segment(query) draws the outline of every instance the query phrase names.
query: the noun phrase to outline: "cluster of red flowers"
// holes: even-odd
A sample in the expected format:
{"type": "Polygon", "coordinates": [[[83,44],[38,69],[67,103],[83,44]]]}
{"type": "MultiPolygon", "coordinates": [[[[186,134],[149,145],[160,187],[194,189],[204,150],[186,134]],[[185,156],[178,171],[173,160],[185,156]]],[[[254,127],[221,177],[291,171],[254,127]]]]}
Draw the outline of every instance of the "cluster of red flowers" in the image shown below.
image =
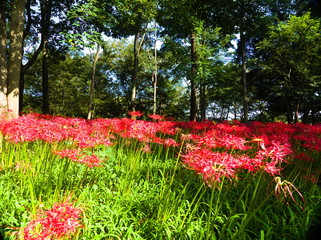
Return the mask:
{"type": "Polygon", "coordinates": [[[74,207],[71,203],[66,202],[64,203],[56,203],[51,209],[44,211],[43,210],[39,212],[36,219],[30,221],[24,229],[23,231],[24,239],[27,240],[39,240],[60,239],[68,236],[76,232],[78,228],[82,226],[80,222],[81,217],[82,209],[74,207]]]}
{"type": "MultiPolygon", "coordinates": [[[[321,125],[310,125],[299,123],[291,125],[280,122],[272,123],[267,123],[253,122],[249,124],[243,124],[236,121],[215,124],[207,121],[202,123],[190,122],[181,124],[182,129],[189,129],[190,134],[182,135],[182,139],[186,142],[186,151],[182,158],[183,162],[187,168],[195,170],[210,186],[213,181],[219,181],[224,177],[230,178],[237,177],[237,173],[244,170],[254,172],[262,169],[271,175],[280,175],[286,163],[292,162],[293,158],[303,161],[311,162],[315,161],[315,153],[321,150],[321,125]]],[[[309,173],[311,177],[321,173],[309,173]]]]}
{"type": "Polygon", "coordinates": [[[81,151],[83,150],[79,149],[65,149],[60,151],[57,150],[52,152],[55,154],[63,158],[67,157],[68,158],[75,162],[78,162],[86,165],[90,168],[96,167],[100,167],[102,162],[105,160],[100,158],[94,154],[91,154],[89,155],[81,151]]]}
{"type": "Polygon", "coordinates": [[[74,118],[55,117],[47,115],[42,115],[34,113],[19,117],[8,122],[4,121],[0,122],[0,130],[9,140],[16,143],[20,142],[41,140],[52,143],[67,140],[73,141],[79,148],[94,147],[98,145],[104,145],[109,146],[111,143],[109,139],[109,132],[105,131],[105,127],[97,125],[93,126],[91,122],[84,119],[74,118]]]}
{"type": "MultiPolygon", "coordinates": [[[[58,150],[53,153],[63,157],[67,157],[74,161],[85,164],[90,167],[100,166],[102,160],[94,154],[85,154],[84,149],[92,149],[99,145],[110,146],[117,136],[130,140],[134,139],[143,143],[142,151],[151,152],[150,144],[154,143],[168,147],[176,147],[184,144],[184,153],[181,157],[184,166],[201,174],[206,182],[219,181],[223,177],[237,177],[237,173],[244,170],[254,172],[262,169],[272,175],[279,175],[284,163],[294,158],[304,161],[314,161],[314,155],[309,153],[321,151],[321,127],[299,123],[291,125],[280,122],[270,123],[253,122],[249,124],[243,124],[237,121],[215,123],[210,121],[198,122],[179,122],[169,121],[159,115],[148,115],[153,121],[136,120],[127,118],[119,119],[103,119],[87,120],[75,118],[66,118],[35,114],[29,114],[12,120],[0,122],[0,130],[6,139],[13,142],[43,140],[51,143],[66,140],[73,143],[73,149],[58,150]]],[[[131,116],[139,117],[144,115],[140,112],[131,112],[131,116]]]]}

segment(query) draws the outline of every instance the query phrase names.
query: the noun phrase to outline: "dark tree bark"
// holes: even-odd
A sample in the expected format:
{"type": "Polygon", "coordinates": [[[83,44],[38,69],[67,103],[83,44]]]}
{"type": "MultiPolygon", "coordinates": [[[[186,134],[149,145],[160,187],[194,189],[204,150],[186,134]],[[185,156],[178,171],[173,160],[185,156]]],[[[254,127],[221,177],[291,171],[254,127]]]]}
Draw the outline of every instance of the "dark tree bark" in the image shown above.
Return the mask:
{"type": "MultiPolygon", "coordinates": [[[[43,93],[42,106],[42,111],[44,114],[48,114],[49,112],[49,85],[48,66],[48,53],[46,48],[43,53],[42,60],[42,89],[43,93]]],[[[46,46],[47,44],[43,45],[46,46]]]]}
{"type": "Polygon", "coordinates": [[[246,124],[248,121],[248,111],[249,113],[248,104],[248,92],[247,87],[246,68],[246,36],[241,30],[240,39],[241,57],[241,73],[242,89],[243,107],[243,120],[246,124]]]}
{"type": "Polygon", "coordinates": [[[138,31],[135,36],[134,41],[134,58],[133,71],[131,81],[132,86],[131,93],[131,110],[134,111],[135,111],[136,107],[136,100],[137,82],[137,77],[139,60],[138,55],[139,57],[139,44],[140,32],[138,31]]]}
{"type": "Polygon", "coordinates": [[[152,75],[153,89],[153,114],[156,114],[157,110],[157,89],[158,71],[157,54],[157,24],[155,21],[155,33],[154,50],[154,65],[155,63],[154,70],[152,75]]]}
{"type": "Polygon", "coordinates": [[[191,82],[190,89],[191,93],[190,98],[190,121],[196,121],[197,113],[197,98],[196,94],[197,90],[196,83],[197,63],[197,58],[196,41],[196,37],[195,32],[192,32],[191,39],[190,37],[191,49],[191,75],[190,84],[191,82]]]}
{"type": "Polygon", "coordinates": [[[41,10],[42,22],[41,20],[42,26],[42,39],[43,45],[42,54],[42,87],[43,93],[42,112],[45,114],[49,113],[49,84],[48,67],[48,63],[49,51],[48,46],[50,21],[52,8],[52,0],[44,0],[46,1],[41,1],[41,10]]]}
{"type": "Polygon", "coordinates": [[[4,110],[8,109],[7,108],[7,84],[8,70],[7,61],[8,63],[7,54],[7,41],[6,28],[5,7],[4,1],[0,1],[0,113],[4,110]]]}
{"type": "Polygon", "coordinates": [[[93,59],[93,63],[92,76],[90,84],[90,97],[88,107],[88,112],[87,119],[92,119],[93,115],[93,108],[92,110],[93,101],[94,89],[95,81],[96,65],[99,58],[100,46],[100,44],[97,44],[97,49],[95,55],[93,59]]]}
{"type": "Polygon", "coordinates": [[[200,84],[200,113],[201,121],[205,120],[206,118],[206,87],[203,81],[200,84]]]}
{"type": "MultiPolygon", "coordinates": [[[[24,64],[22,66],[20,78],[20,95],[19,99],[20,103],[20,111],[23,106],[23,100],[24,80],[24,76],[26,72],[34,63],[39,56],[43,51],[47,51],[49,35],[49,31],[50,21],[52,10],[52,0],[40,0],[41,20],[41,36],[40,43],[38,47],[29,60],[24,64]]],[[[42,57],[42,64],[43,94],[43,104],[42,109],[44,113],[49,113],[49,104],[48,93],[49,89],[48,78],[44,76],[46,71],[48,72],[48,69],[46,69],[46,64],[48,57],[48,53],[44,53],[45,56],[42,57]]],[[[28,35],[29,27],[30,29],[32,18],[31,20],[30,7],[30,0],[28,0],[26,4],[26,13],[28,19],[24,33],[24,39],[28,35]]]]}
{"type": "Polygon", "coordinates": [[[20,79],[22,59],[23,48],[24,16],[25,4],[25,0],[17,0],[13,2],[14,6],[12,12],[11,27],[10,36],[9,59],[8,68],[9,66],[8,75],[8,84],[7,95],[8,107],[12,112],[13,117],[17,117],[19,114],[19,95],[20,79]]]}
{"type": "Polygon", "coordinates": [[[139,56],[142,45],[144,41],[145,36],[145,32],[142,36],[141,34],[141,30],[138,30],[135,36],[134,41],[134,50],[133,48],[134,58],[133,71],[131,81],[131,104],[130,102],[131,107],[131,111],[135,111],[136,109],[136,103],[137,85],[137,81],[139,62],[139,56]]]}

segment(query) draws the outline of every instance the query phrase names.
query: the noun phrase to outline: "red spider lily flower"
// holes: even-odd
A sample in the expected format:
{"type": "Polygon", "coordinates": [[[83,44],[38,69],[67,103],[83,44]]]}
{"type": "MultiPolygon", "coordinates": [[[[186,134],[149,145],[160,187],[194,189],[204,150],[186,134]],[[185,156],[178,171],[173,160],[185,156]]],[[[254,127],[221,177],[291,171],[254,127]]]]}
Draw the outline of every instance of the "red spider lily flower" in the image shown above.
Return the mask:
{"type": "Polygon", "coordinates": [[[189,142],[193,140],[195,138],[194,135],[190,134],[186,134],[182,133],[181,136],[181,140],[184,141],[189,142]]]}
{"type": "Polygon", "coordinates": [[[269,145],[269,141],[267,137],[268,136],[262,136],[258,137],[253,139],[252,138],[250,142],[254,142],[259,144],[258,145],[261,149],[265,149],[265,145],[269,145]]]}
{"type": "Polygon", "coordinates": [[[143,148],[142,147],[142,151],[146,153],[150,153],[151,151],[150,145],[149,144],[145,144],[143,148]]]}
{"type": "Polygon", "coordinates": [[[275,142],[277,141],[272,141],[271,146],[265,148],[260,150],[258,153],[258,157],[260,158],[260,156],[271,159],[269,160],[276,163],[287,162],[287,161],[286,157],[290,156],[292,153],[292,149],[290,144],[286,142],[285,143],[275,142]]]}
{"type": "Polygon", "coordinates": [[[165,117],[160,115],[154,114],[148,114],[148,118],[149,117],[154,120],[164,120],[165,118],[165,117]]]}
{"type": "Polygon", "coordinates": [[[79,158],[79,162],[84,164],[88,166],[90,168],[96,167],[100,167],[102,162],[105,160],[99,158],[99,157],[94,154],[90,154],[92,155],[87,155],[80,159],[79,158]]]}
{"type": "Polygon", "coordinates": [[[242,150],[246,150],[250,148],[252,147],[250,147],[245,145],[246,141],[247,142],[243,137],[239,137],[231,134],[222,134],[218,140],[218,144],[228,149],[235,149],[242,150]]]}
{"type": "Polygon", "coordinates": [[[64,203],[55,203],[51,209],[45,211],[41,211],[34,220],[30,221],[23,231],[25,240],[44,240],[57,239],[67,237],[76,232],[78,228],[82,226],[80,222],[81,217],[82,209],[74,207],[71,203],[66,202],[64,203]]]}
{"type": "Polygon", "coordinates": [[[57,150],[53,151],[54,154],[58,155],[63,158],[68,158],[75,162],[78,162],[86,165],[90,168],[96,167],[100,167],[102,162],[105,160],[100,158],[94,154],[91,154],[89,155],[83,152],[79,149],[66,149],[64,150],[59,151],[57,150]]]}
{"type": "Polygon", "coordinates": [[[165,117],[166,121],[174,121],[176,119],[173,117],[165,117]]]}
{"type": "Polygon", "coordinates": [[[236,157],[239,161],[240,165],[238,166],[238,170],[243,169],[245,169],[251,172],[255,172],[259,170],[261,166],[263,166],[265,163],[259,159],[255,158],[251,158],[247,155],[245,154],[241,154],[243,155],[239,155],[236,157]]]}
{"type": "Polygon", "coordinates": [[[134,120],[132,120],[130,125],[127,126],[125,131],[120,132],[119,135],[125,138],[133,138],[143,142],[149,142],[154,138],[155,138],[158,131],[157,127],[157,123],[150,122],[139,120],[132,121],[134,120]]]}
{"type": "Polygon", "coordinates": [[[164,140],[162,138],[158,137],[153,137],[152,140],[153,143],[162,144],[164,143],[164,140]]]}
{"type": "Polygon", "coordinates": [[[168,135],[173,135],[178,133],[179,129],[175,128],[175,124],[174,122],[166,121],[161,121],[156,124],[157,131],[163,134],[168,135]]]}
{"type": "Polygon", "coordinates": [[[139,111],[135,111],[131,112],[128,112],[128,114],[132,117],[139,117],[145,114],[143,113],[142,113],[139,111]]]}
{"type": "Polygon", "coordinates": [[[215,182],[221,181],[222,178],[225,177],[229,178],[236,177],[235,171],[234,169],[239,165],[239,161],[229,154],[225,153],[214,152],[210,150],[206,149],[197,149],[190,152],[182,156],[184,165],[188,168],[195,171],[199,174],[201,174],[205,182],[210,186],[215,182]]]}
{"type": "Polygon", "coordinates": [[[173,139],[169,138],[168,138],[166,139],[165,139],[163,144],[168,147],[173,146],[171,147],[176,147],[180,145],[173,139]]]}
{"type": "Polygon", "coordinates": [[[280,171],[281,172],[283,168],[281,168],[277,166],[277,162],[269,162],[271,163],[267,163],[264,167],[264,170],[269,174],[272,176],[280,175],[280,171]]]}
{"type": "Polygon", "coordinates": [[[62,150],[59,150],[61,151],[55,150],[52,152],[56,155],[58,155],[62,158],[66,158],[67,157],[72,160],[74,161],[78,161],[78,160],[81,156],[82,155],[80,149],[66,149],[62,150]]]}

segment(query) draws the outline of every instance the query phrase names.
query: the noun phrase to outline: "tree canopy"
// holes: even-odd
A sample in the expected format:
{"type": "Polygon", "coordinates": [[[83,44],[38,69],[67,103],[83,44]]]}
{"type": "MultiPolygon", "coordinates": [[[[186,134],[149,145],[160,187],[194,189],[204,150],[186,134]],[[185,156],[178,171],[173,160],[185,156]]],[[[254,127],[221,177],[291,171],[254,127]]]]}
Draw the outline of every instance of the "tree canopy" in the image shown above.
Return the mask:
{"type": "Polygon", "coordinates": [[[130,110],[163,115],[183,120],[200,120],[211,119],[219,121],[229,119],[272,121],[276,120],[314,122],[319,121],[321,112],[320,71],[320,49],[321,27],[318,1],[287,0],[277,1],[221,1],[186,0],[180,1],[156,0],[150,1],[116,0],[108,1],[86,0],[76,1],[54,0],[6,0],[0,2],[0,99],[1,111],[8,112],[15,118],[21,111],[35,111],[57,115],[85,117],[124,117],[130,110]]]}

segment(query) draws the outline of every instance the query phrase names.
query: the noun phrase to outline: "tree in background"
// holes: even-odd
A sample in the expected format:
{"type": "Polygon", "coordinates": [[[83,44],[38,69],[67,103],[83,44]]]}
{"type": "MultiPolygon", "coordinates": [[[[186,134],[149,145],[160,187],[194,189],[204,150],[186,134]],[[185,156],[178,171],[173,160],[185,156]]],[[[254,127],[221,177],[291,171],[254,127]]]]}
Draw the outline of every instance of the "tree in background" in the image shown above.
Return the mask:
{"type": "Polygon", "coordinates": [[[23,48],[23,40],[24,20],[25,0],[15,0],[13,1],[2,1],[0,8],[1,8],[0,12],[0,25],[3,25],[0,29],[0,49],[0,60],[1,66],[0,77],[1,83],[0,100],[1,100],[0,104],[3,109],[12,111],[12,116],[16,118],[19,114],[19,86],[21,69],[23,48]],[[6,34],[7,18],[8,14],[9,15],[10,31],[10,35],[8,39],[6,34]],[[7,59],[7,43],[9,46],[9,53],[7,59]],[[9,39],[9,42],[6,41],[9,39]]]}
{"type": "MultiPolygon", "coordinates": [[[[268,1],[257,0],[245,1],[220,0],[212,1],[201,1],[185,0],[180,2],[174,1],[144,1],[122,0],[101,1],[95,0],[70,1],[64,0],[26,0],[25,15],[25,22],[22,40],[24,45],[22,57],[19,92],[20,106],[33,107],[42,112],[75,116],[106,117],[124,116],[128,110],[138,110],[148,113],[156,113],[174,116],[184,119],[188,114],[190,120],[202,120],[209,117],[221,120],[234,116],[245,121],[261,116],[271,119],[288,114],[288,121],[297,121],[301,117],[308,121],[319,114],[320,93],[318,82],[319,71],[318,46],[312,50],[301,42],[308,38],[302,28],[296,30],[301,43],[286,39],[294,45],[281,44],[281,33],[278,40],[270,40],[269,29],[276,29],[276,25],[288,20],[290,14],[301,16],[306,10],[311,9],[317,17],[318,1],[294,1],[290,0],[268,1]],[[98,43],[103,51],[95,55],[101,59],[96,61],[93,53],[84,56],[83,49],[95,49],[98,43]],[[235,52],[229,52],[230,40],[229,36],[235,36],[235,40],[238,44],[235,52]],[[289,72],[287,66],[291,66],[291,79],[286,82],[280,71],[289,72]],[[282,62],[278,63],[277,52],[281,52],[282,62]],[[303,49],[309,54],[293,54],[303,49]],[[156,47],[157,38],[162,42],[162,47],[156,47]],[[83,66],[71,66],[77,62],[81,62],[83,66]],[[261,42],[264,37],[269,44],[261,42]],[[301,48],[296,50],[298,44],[301,48]]],[[[15,66],[9,63],[9,53],[11,25],[14,0],[7,0],[0,3],[0,16],[2,23],[0,30],[1,91],[0,98],[6,110],[7,106],[8,68],[15,66]]]]}
{"type": "Polygon", "coordinates": [[[114,11],[113,15],[115,19],[115,24],[113,27],[113,36],[117,38],[122,37],[134,36],[133,53],[133,67],[131,79],[131,89],[130,110],[135,112],[136,108],[137,88],[139,82],[138,79],[139,57],[141,51],[148,25],[155,18],[156,10],[156,0],[143,0],[139,1],[127,0],[120,0],[115,2],[114,7],[114,11]]]}
{"type": "Polygon", "coordinates": [[[67,13],[70,9],[75,1],[71,0],[46,0],[32,1],[28,0],[26,4],[26,9],[25,14],[26,18],[26,22],[24,30],[24,42],[25,46],[24,51],[24,58],[21,70],[20,87],[20,111],[24,104],[23,100],[24,88],[24,76],[28,70],[35,62],[39,56],[42,60],[42,73],[41,71],[42,79],[42,113],[50,113],[49,104],[49,96],[50,86],[48,72],[49,74],[49,69],[48,60],[53,52],[57,57],[57,54],[65,54],[68,48],[68,47],[64,42],[64,35],[60,33],[65,30],[66,31],[75,28],[66,17],[67,13]]]}
{"type": "Polygon", "coordinates": [[[263,86],[266,90],[266,96],[270,106],[274,106],[283,107],[280,110],[287,113],[287,122],[299,121],[299,113],[308,113],[312,110],[311,105],[320,87],[321,73],[320,68],[321,61],[320,57],[321,51],[320,45],[321,37],[321,29],[320,21],[315,19],[311,19],[310,13],[306,13],[302,17],[292,16],[287,22],[279,22],[278,26],[272,27],[268,38],[264,39],[258,46],[262,54],[262,58],[261,65],[263,69],[266,81],[265,85],[263,86]],[[270,98],[272,93],[276,98],[270,98]]]}

